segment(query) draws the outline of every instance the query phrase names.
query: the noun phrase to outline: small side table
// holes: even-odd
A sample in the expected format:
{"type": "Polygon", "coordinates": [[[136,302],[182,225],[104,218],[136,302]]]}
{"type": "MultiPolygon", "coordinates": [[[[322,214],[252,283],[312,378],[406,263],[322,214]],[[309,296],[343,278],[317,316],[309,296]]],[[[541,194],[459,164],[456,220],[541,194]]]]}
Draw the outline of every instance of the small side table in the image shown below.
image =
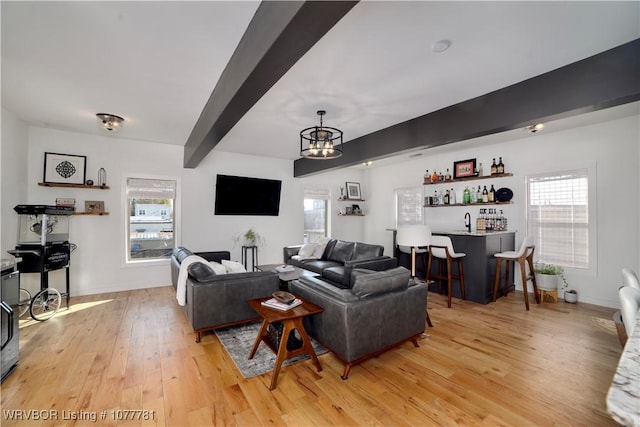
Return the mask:
{"type": "Polygon", "coordinates": [[[242,262],[244,266],[247,271],[254,271],[258,264],[258,247],[254,245],[255,246],[246,246],[242,245],[242,262]],[[248,255],[249,250],[251,252],[251,256],[252,260],[251,270],[249,270],[247,265],[248,259],[248,255]]]}
{"type": "Polygon", "coordinates": [[[312,346],[310,338],[307,334],[302,321],[304,317],[322,312],[323,308],[304,300],[303,304],[286,311],[282,311],[262,306],[260,302],[271,299],[267,297],[247,301],[248,303],[260,316],[263,320],[261,328],[257,336],[250,354],[248,358],[252,359],[256,352],[261,342],[264,342],[276,355],[276,360],[269,389],[274,390],[277,384],[277,380],[282,364],[285,360],[300,354],[309,354],[316,366],[318,372],[323,371],[320,362],[312,346]],[[269,324],[275,322],[282,322],[283,329],[278,348],[277,349],[270,339],[267,330],[269,324]],[[303,344],[300,348],[289,351],[287,348],[287,342],[289,335],[294,329],[298,331],[303,344]]]}

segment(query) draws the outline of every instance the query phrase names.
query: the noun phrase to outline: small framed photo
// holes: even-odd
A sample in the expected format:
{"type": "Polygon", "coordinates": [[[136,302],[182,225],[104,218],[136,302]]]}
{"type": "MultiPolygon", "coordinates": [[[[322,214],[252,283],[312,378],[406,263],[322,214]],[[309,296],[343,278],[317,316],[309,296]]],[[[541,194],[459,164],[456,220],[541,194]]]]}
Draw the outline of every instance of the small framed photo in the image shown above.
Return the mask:
{"type": "Polygon", "coordinates": [[[346,182],[347,198],[347,199],[360,200],[362,199],[360,184],[355,182],[346,182]]]}
{"type": "Polygon", "coordinates": [[[44,163],[44,176],[43,181],[46,183],[84,184],[86,177],[86,156],[75,155],[45,152],[44,163]]]}
{"type": "Polygon", "coordinates": [[[475,172],[476,164],[476,159],[468,159],[470,160],[458,161],[454,162],[454,179],[474,176],[475,172]]]}
{"type": "Polygon", "coordinates": [[[105,212],[104,201],[85,201],[85,212],[90,213],[94,213],[101,214],[105,212]]]}

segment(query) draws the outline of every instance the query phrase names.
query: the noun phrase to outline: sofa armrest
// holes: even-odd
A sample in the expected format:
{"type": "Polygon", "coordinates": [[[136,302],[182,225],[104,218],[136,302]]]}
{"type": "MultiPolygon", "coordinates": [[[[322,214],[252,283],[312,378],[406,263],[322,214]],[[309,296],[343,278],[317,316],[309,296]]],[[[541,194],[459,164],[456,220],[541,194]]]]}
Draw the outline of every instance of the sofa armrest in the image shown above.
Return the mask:
{"type": "Polygon", "coordinates": [[[277,274],[273,272],[249,272],[243,273],[219,275],[204,282],[197,282],[190,277],[187,282],[187,304],[186,309],[188,317],[194,330],[206,329],[216,325],[238,322],[247,319],[258,317],[256,312],[247,304],[247,300],[271,296],[273,292],[278,291],[280,282],[277,274]]]}
{"type": "Polygon", "coordinates": [[[291,246],[287,246],[283,248],[283,263],[288,265],[288,261],[292,258],[291,257],[298,254],[303,245],[293,245],[291,246]]]}
{"type": "Polygon", "coordinates": [[[355,279],[352,275],[353,269],[360,268],[376,271],[383,271],[398,267],[398,261],[396,258],[385,256],[372,257],[374,258],[356,260],[352,260],[345,262],[344,269],[343,284],[352,287],[355,279]]]}

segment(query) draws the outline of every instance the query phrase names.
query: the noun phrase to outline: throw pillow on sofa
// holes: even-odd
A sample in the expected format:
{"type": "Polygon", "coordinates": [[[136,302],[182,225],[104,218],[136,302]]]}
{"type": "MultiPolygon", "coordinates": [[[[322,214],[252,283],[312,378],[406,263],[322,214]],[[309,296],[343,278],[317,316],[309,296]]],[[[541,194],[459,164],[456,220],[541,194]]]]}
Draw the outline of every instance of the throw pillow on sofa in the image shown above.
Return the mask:
{"type": "Polygon", "coordinates": [[[300,261],[308,259],[319,259],[315,256],[315,252],[320,244],[314,243],[310,243],[308,244],[304,244],[299,250],[297,255],[292,256],[292,258],[300,261]]]}
{"type": "Polygon", "coordinates": [[[216,274],[220,275],[224,274],[228,274],[225,266],[220,263],[214,261],[210,261],[209,264],[216,274]]]}
{"type": "Polygon", "coordinates": [[[328,243],[332,240],[331,238],[327,237],[322,237],[316,242],[318,246],[316,248],[312,256],[318,259],[322,259],[323,256],[328,243]]]}
{"type": "Polygon", "coordinates": [[[220,260],[222,261],[222,265],[226,268],[227,273],[239,273],[246,272],[244,265],[238,262],[234,261],[224,260],[220,260]]]}

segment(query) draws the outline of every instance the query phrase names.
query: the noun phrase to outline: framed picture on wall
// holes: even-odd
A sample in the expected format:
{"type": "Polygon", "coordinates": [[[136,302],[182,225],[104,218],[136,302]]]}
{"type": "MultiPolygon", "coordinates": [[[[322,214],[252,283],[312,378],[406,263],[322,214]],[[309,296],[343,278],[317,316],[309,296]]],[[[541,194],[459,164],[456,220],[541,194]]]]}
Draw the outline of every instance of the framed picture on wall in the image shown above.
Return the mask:
{"type": "Polygon", "coordinates": [[[347,195],[347,199],[361,200],[362,198],[360,184],[355,182],[346,182],[347,195]]]}
{"type": "Polygon", "coordinates": [[[458,161],[454,162],[454,179],[466,177],[474,176],[476,164],[476,159],[468,159],[470,160],[458,161]]]}
{"type": "Polygon", "coordinates": [[[44,152],[44,176],[43,181],[46,183],[51,183],[84,184],[86,176],[86,156],[44,152]]]}
{"type": "Polygon", "coordinates": [[[87,200],[86,202],[85,200],[85,211],[88,213],[93,213],[100,214],[105,213],[105,210],[104,201],[91,201],[87,200]]]}

